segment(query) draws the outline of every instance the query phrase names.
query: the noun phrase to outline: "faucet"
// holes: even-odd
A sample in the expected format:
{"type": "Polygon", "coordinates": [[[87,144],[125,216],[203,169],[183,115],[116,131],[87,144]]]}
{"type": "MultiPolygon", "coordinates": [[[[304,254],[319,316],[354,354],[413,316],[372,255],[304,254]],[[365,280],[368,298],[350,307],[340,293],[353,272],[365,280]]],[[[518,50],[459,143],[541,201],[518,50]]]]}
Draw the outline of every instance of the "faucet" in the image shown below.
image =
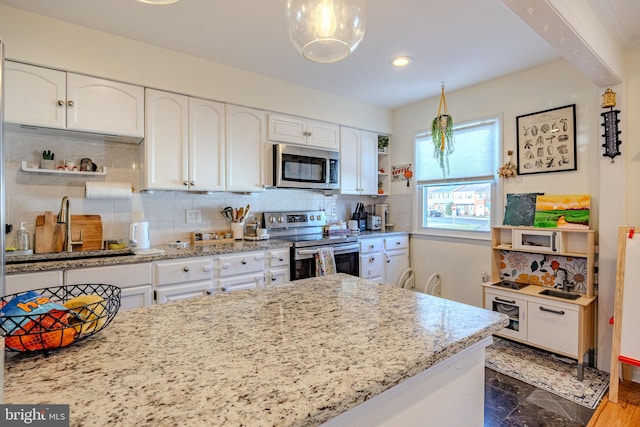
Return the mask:
{"type": "Polygon", "coordinates": [[[563,278],[561,290],[564,291],[568,291],[567,287],[568,288],[572,288],[576,285],[569,283],[568,278],[568,273],[566,269],[562,268],[557,268],[556,270],[555,277],[557,277],[557,273],[558,271],[562,271],[564,273],[563,278]]]}
{"type": "Polygon", "coordinates": [[[61,203],[61,207],[59,213],[57,217],[57,222],[66,225],[66,232],[64,244],[64,251],[69,252],[73,252],[73,244],[82,244],[82,229],[80,232],[80,241],[72,241],[71,222],[70,201],[67,196],[63,196],[61,203]]]}

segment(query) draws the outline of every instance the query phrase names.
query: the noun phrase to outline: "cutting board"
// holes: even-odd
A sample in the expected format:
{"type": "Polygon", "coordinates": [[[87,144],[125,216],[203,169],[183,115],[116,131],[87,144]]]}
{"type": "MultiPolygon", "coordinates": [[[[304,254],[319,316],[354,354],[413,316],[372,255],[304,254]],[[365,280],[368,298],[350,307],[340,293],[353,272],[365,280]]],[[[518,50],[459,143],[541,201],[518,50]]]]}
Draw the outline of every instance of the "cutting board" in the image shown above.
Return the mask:
{"type": "MultiPolygon", "coordinates": [[[[45,215],[41,215],[36,218],[35,241],[35,252],[39,253],[60,252],[64,251],[64,243],[66,232],[66,224],[57,224],[57,216],[48,210],[45,215]]],[[[98,250],[102,249],[102,223],[100,215],[71,215],[72,241],[78,241],[82,240],[82,244],[73,245],[73,251],[81,251],[98,250]]]]}

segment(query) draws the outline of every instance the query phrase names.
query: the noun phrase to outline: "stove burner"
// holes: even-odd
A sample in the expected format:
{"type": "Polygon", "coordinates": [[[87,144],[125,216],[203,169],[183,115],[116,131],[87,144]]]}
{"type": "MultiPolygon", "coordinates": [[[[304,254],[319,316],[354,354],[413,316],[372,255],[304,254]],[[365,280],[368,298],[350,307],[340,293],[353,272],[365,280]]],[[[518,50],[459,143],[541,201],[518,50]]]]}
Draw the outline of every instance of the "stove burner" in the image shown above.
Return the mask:
{"type": "Polygon", "coordinates": [[[519,290],[525,287],[529,286],[529,284],[509,281],[500,281],[502,282],[494,283],[493,286],[494,286],[512,289],[517,290],[519,290]]]}

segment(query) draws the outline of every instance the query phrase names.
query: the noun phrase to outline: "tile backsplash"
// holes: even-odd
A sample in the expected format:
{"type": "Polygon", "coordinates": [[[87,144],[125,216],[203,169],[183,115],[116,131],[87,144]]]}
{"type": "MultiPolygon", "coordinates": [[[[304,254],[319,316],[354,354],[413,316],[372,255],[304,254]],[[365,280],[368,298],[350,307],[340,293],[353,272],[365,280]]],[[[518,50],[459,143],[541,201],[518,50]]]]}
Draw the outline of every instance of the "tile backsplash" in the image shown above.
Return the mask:
{"type": "Polygon", "coordinates": [[[411,196],[388,196],[386,200],[359,196],[325,195],[316,191],[271,189],[263,193],[242,194],[225,192],[209,194],[198,194],[186,192],[156,191],[149,193],[135,192],[130,200],[90,200],[83,196],[86,181],[129,182],[136,190],[141,187],[142,172],[140,168],[141,145],[99,141],[13,131],[6,131],[5,136],[5,161],[4,168],[6,211],[6,222],[14,225],[14,231],[5,238],[9,247],[13,244],[15,233],[21,221],[27,221],[26,227],[33,239],[36,217],[47,211],[58,213],[62,196],[66,195],[71,200],[71,214],[100,214],[103,222],[103,239],[127,239],[129,224],[133,221],[149,221],[152,246],[178,240],[188,240],[190,231],[227,229],[228,225],[219,212],[226,206],[239,207],[251,204],[251,211],[257,215],[266,211],[289,210],[325,210],[330,219],[332,206],[336,207],[336,220],[347,220],[358,202],[369,204],[384,202],[390,203],[391,221],[395,223],[395,229],[410,230],[411,218],[411,196]],[[28,165],[37,167],[45,149],[55,153],[55,162],[73,161],[79,164],[81,158],[89,157],[100,169],[107,167],[107,176],[75,176],[26,172],[21,170],[21,162],[26,161],[28,165]],[[187,209],[201,210],[201,223],[195,224],[185,222],[187,209]]]}

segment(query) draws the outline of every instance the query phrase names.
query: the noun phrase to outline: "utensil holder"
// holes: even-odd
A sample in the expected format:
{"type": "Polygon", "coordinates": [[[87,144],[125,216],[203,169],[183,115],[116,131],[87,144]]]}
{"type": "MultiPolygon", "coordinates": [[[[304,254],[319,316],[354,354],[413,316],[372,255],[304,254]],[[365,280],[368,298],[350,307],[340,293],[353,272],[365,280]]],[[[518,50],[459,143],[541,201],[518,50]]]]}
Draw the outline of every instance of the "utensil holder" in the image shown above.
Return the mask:
{"type": "Polygon", "coordinates": [[[231,228],[233,235],[234,240],[242,240],[244,237],[244,222],[232,222],[231,224],[231,228]]]}

